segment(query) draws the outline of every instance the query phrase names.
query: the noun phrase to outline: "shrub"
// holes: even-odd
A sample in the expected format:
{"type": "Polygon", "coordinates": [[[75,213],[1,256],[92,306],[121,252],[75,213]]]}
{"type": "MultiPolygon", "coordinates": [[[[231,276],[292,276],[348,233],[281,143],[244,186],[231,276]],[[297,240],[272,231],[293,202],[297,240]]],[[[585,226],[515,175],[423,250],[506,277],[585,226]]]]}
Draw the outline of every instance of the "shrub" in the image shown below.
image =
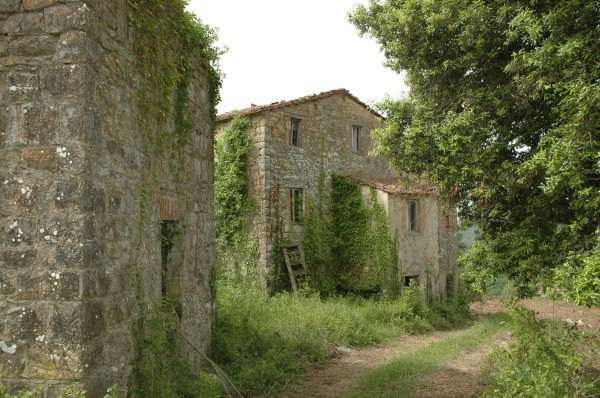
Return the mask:
{"type": "Polygon", "coordinates": [[[600,388],[595,381],[598,377],[594,372],[592,366],[592,354],[598,352],[598,333],[592,334],[580,332],[576,328],[557,323],[537,320],[534,312],[512,302],[508,304],[513,316],[513,327],[515,338],[506,349],[496,349],[488,359],[484,371],[488,386],[483,397],[527,397],[534,398],[591,397],[600,395],[600,388]]]}

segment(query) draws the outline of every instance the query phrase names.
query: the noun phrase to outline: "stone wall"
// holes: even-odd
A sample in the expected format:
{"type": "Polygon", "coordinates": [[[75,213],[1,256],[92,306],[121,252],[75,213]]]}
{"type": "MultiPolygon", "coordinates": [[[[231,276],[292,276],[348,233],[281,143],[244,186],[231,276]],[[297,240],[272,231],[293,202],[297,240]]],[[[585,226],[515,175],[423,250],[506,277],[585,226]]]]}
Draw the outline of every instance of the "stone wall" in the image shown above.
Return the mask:
{"type": "Polygon", "coordinates": [[[402,282],[404,285],[404,277],[417,277],[418,283],[424,287],[429,286],[431,295],[434,300],[445,300],[447,293],[447,275],[455,270],[458,253],[458,241],[456,211],[454,207],[447,204],[435,195],[415,194],[387,194],[383,201],[388,211],[390,232],[393,237],[397,233],[398,238],[397,246],[400,274],[403,278],[402,282]],[[418,202],[418,228],[412,232],[409,227],[409,206],[412,200],[418,202]]]}
{"type": "MultiPolygon", "coordinates": [[[[289,218],[289,188],[304,188],[305,199],[317,200],[321,160],[323,156],[324,171],[327,177],[326,186],[330,183],[331,174],[376,176],[383,178],[397,175],[389,169],[386,159],[367,156],[373,146],[369,131],[384,126],[384,120],[344,93],[330,96],[268,111],[251,117],[251,135],[253,143],[253,151],[249,157],[248,171],[250,192],[258,205],[258,214],[253,220],[251,231],[258,243],[260,255],[259,265],[263,271],[271,265],[272,245],[277,205],[279,208],[284,234],[292,240],[299,240],[303,228],[298,224],[292,223],[289,218]],[[299,146],[290,145],[291,118],[299,119],[299,146]],[[352,126],[360,126],[362,141],[358,152],[354,151],[352,145],[352,126]]],[[[227,125],[223,122],[220,127],[221,132],[227,125]]]]}
{"type": "MultiPolygon", "coordinates": [[[[0,382],[14,389],[44,384],[48,396],[54,396],[61,387],[74,381],[83,381],[91,397],[99,397],[106,388],[117,382],[121,396],[125,395],[135,349],[133,325],[142,303],[149,306],[161,298],[161,269],[160,218],[173,220],[183,229],[177,244],[178,277],[171,287],[181,307],[181,331],[200,350],[209,347],[214,314],[212,281],[214,269],[213,149],[207,69],[199,54],[194,54],[194,70],[190,90],[190,110],[195,132],[185,147],[161,152],[149,151],[138,123],[134,45],[135,34],[127,19],[127,0],[87,1],[40,0],[0,0],[0,275],[0,382]]],[[[194,361],[196,353],[189,349],[188,354],[194,361]]]]}
{"type": "MultiPolygon", "coordinates": [[[[303,188],[307,199],[317,201],[318,185],[322,158],[328,187],[332,173],[350,176],[363,185],[363,198],[369,201],[371,183],[398,177],[398,173],[390,170],[386,159],[368,156],[374,145],[369,131],[384,126],[385,121],[343,92],[341,92],[331,96],[331,92],[277,104],[243,110],[238,113],[247,114],[251,120],[250,134],[254,143],[248,166],[249,191],[258,205],[258,211],[251,224],[251,234],[258,244],[260,255],[259,265],[263,271],[268,270],[272,262],[274,226],[278,208],[286,238],[296,242],[301,238],[302,226],[290,221],[289,188],[303,188]],[[299,146],[290,145],[291,118],[299,119],[299,146]],[[361,126],[362,143],[359,152],[354,151],[352,145],[352,126],[361,126]]],[[[411,195],[390,193],[378,189],[378,199],[387,210],[391,236],[398,234],[398,250],[400,277],[418,275],[422,286],[430,285],[433,298],[443,300],[446,296],[446,275],[455,268],[458,246],[456,227],[456,210],[439,200],[437,194],[425,194],[418,191],[411,195]],[[419,231],[410,231],[408,227],[408,204],[410,200],[419,200],[419,231]],[[446,229],[446,215],[450,221],[446,229]]],[[[220,126],[220,132],[226,128],[228,118],[220,126]]],[[[325,207],[329,203],[325,197],[325,207]]],[[[226,118],[237,113],[232,112],[226,118]]]]}

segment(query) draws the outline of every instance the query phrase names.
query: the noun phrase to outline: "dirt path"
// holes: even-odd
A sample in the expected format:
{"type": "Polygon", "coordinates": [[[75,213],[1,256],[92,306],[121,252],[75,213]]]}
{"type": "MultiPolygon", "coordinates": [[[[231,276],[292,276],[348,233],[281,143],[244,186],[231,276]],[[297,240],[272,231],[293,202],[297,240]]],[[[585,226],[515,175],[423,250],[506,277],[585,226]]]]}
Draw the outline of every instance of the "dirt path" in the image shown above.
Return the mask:
{"type": "Polygon", "coordinates": [[[454,335],[459,334],[460,331],[438,332],[423,336],[407,336],[395,339],[387,345],[356,350],[344,349],[339,349],[333,358],[323,363],[313,366],[301,379],[298,385],[287,387],[279,397],[286,398],[327,398],[340,397],[354,385],[361,376],[370,371],[389,362],[395,357],[426,346],[454,335]]]}
{"type": "MultiPolygon", "coordinates": [[[[437,332],[424,336],[408,336],[393,340],[389,345],[357,350],[339,349],[333,358],[323,363],[314,366],[302,377],[297,385],[287,387],[279,397],[284,398],[327,398],[342,397],[357,381],[363,375],[391,361],[398,356],[424,347],[462,332],[463,331],[437,332]]],[[[463,353],[460,357],[453,360],[439,372],[428,379],[424,386],[418,390],[417,398],[439,398],[443,397],[468,398],[479,396],[483,388],[480,381],[482,368],[485,358],[496,344],[505,344],[511,336],[505,332],[494,342],[463,353]]],[[[579,308],[571,304],[534,299],[521,301],[525,306],[538,312],[538,316],[545,319],[554,318],[569,322],[580,322],[581,327],[600,330],[600,309],[579,308]]],[[[474,313],[487,314],[505,311],[499,300],[488,300],[473,304],[472,309],[474,313]]]]}
{"type": "MultiPolygon", "coordinates": [[[[426,384],[420,388],[416,398],[439,398],[443,397],[464,398],[471,398],[478,397],[484,389],[481,383],[481,372],[485,359],[495,345],[507,345],[511,333],[505,333],[498,337],[493,344],[481,346],[474,350],[465,352],[461,357],[450,362],[444,369],[428,379],[426,384]]],[[[579,328],[600,330],[600,308],[582,308],[568,303],[537,299],[520,301],[526,307],[537,312],[537,317],[541,319],[557,319],[565,322],[578,323],[579,328]]],[[[471,306],[473,313],[485,314],[495,313],[506,310],[497,298],[476,303],[471,306]]]]}

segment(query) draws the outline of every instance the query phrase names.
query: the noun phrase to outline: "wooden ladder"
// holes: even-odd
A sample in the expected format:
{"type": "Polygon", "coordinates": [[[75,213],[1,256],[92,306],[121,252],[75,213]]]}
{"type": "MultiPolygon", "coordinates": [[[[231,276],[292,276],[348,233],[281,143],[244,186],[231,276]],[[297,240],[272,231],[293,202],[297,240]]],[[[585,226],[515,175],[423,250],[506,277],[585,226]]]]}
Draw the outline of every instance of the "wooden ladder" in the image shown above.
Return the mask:
{"type": "Polygon", "coordinates": [[[298,282],[297,277],[301,276],[306,274],[306,270],[304,257],[304,253],[303,249],[301,245],[297,244],[298,245],[289,245],[283,247],[283,251],[284,257],[289,275],[293,292],[297,292],[298,288],[298,282]]]}

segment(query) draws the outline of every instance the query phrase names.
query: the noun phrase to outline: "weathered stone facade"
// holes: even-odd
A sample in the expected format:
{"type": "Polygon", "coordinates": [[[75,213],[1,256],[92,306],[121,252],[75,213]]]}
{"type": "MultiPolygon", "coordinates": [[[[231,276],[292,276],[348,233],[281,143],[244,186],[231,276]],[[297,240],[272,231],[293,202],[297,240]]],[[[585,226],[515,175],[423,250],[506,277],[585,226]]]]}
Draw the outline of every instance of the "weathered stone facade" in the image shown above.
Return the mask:
{"type": "Polygon", "coordinates": [[[447,284],[455,281],[447,279],[455,271],[458,254],[458,235],[456,207],[445,201],[441,200],[435,186],[414,181],[407,185],[402,181],[396,180],[353,178],[363,186],[363,198],[368,199],[370,195],[368,187],[375,187],[377,191],[377,199],[387,211],[390,235],[398,238],[396,242],[401,280],[402,286],[407,286],[413,279],[416,284],[425,287],[433,300],[442,301],[447,298],[447,284]],[[415,212],[411,216],[411,203],[415,206],[415,212]],[[414,223],[411,227],[411,217],[414,223]]]}
{"type": "MultiPolygon", "coordinates": [[[[369,131],[384,126],[385,120],[379,115],[346,90],[335,90],[288,101],[221,114],[219,131],[223,131],[232,118],[243,114],[251,119],[251,135],[254,146],[248,167],[249,189],[260,210],[253,220],[251,233],[258,243],[260,257],[259,266],[263,271],[270,267],[272,259],[274,226],[279,207],[284,233],[295,241],[301,236],[302,226],[292,221],[292,189],[301,188],[305,199],[317,200],[319,179],[322,160],[328,187],[332,173],[352,177],[366,186],[377,186],[376,181],[392,179],[398,183],[398,173],[390,170],[386,159],[367,156],[374,146],[369,131]],[[292,142],[293,119],[299,123],[296,143],[292,142]],[[359,127],[359,141],[358,146],[353,136],[359,127]]],[[[442,211],[435,194],[426,196],[428,207],[433,206],[434,211],[427,213],[423,232],[406,233],[406,214],[400,203],[404,196],[390,194],[390,201],[384,188],[378,186],[380,200],[384,200],[389,215],[390,231],[393,237],[397,228],[401,241],[398,246],[402,273],[409,277],[414,272],[425,277],[426,268],[454,267],[457,248],[455,229],[447,232],[438,227],[442,211]],[[387,206],[388,202],[399,208],[387,206]]],[[[445,279],[433,282],[438,288],[436,296],[443,297],[445,293],[445,279]]],[[[435,271],[430,275],[444,277],[445,273],[435,271]]],[[[449,215],[455,220],[455,211],[449,215]]],[[[414,191],[415,195],[421,195],[421,191],[414,191]]]]}
{"type": "Polygon", "coordinates": [[[148,157],[136,107],[137,78],[134,51],[135,34],[127,18],[127,1],[0,0],[0,215],[0,383],[15,389],[44,384],[48,396],[54,396],[65,384],[82,380],[91,397],[101,396],[107,387],[117,383],[121,397],[125,394],[135,348],[132,328],[141,304],[150,305],[161,298],[163,266],[160,237],[161,218],[186,227],[174,245],[175,256],[167,260],[178,267],[167,289],[180,304],[181,332],[197,347],[205,350],[210,343],[214,312],[212,279],[214,270],[213,148],[207,67],[199,54],[194,55],[190,97],[190,115],[195,129],[187,146],[148,157]],[[186,167],[184,173],[176,173],[173,163],[186,167]],[[177,189],[176,178],[187,189],[177,189]],[[169,161],[178,152],[177,162],[169,161]]]}

